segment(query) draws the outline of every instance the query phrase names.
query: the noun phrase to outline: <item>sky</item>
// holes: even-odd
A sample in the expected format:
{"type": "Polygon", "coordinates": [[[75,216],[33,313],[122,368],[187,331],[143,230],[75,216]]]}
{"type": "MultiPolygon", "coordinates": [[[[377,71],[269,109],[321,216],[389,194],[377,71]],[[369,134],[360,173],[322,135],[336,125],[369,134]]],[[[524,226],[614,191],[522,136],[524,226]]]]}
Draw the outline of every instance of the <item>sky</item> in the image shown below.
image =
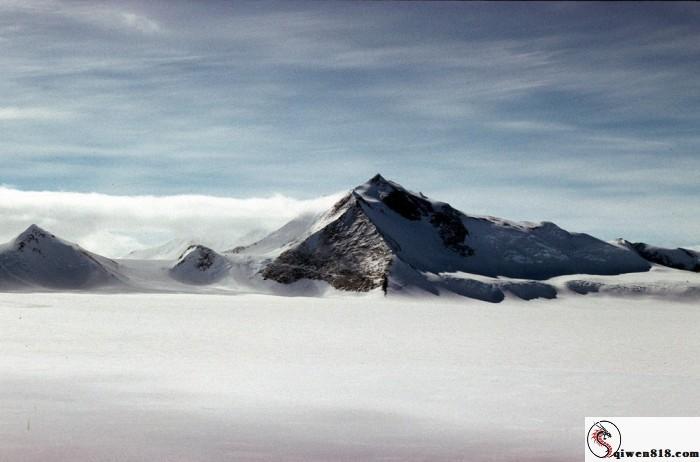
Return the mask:
{"type": "Polygon", "coordinates": [[[127,1],[0,0],[0,238],[7,240],[33,222],[112,256],[177,236],[223,233],[233,241],[253,231],[270,230],[300,211],[323,206],[334,196],[363,182],[377,173],[469,213],[532,221],[545,220],[608,240],[619,237],[671,246],[700,245],[700,3],[494,3],[127,1]],[[255,203],[266,206],[254,217],[246,210],[255,203]],[[192,197],[207,205],[194,211],[192,197]]]}

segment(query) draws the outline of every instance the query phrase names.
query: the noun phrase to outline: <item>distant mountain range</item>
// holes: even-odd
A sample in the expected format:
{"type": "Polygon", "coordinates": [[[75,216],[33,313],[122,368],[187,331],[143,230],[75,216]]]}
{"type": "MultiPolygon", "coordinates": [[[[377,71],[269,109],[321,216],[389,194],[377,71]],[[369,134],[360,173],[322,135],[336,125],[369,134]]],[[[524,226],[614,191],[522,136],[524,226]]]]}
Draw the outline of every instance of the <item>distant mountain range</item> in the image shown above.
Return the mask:
{"type": "Polygon", "coordinates": [[[536,223],[514,222],[497,218],[467,215],[442,202],[435,201],[378,175],[351,190],[326,212],[299,216],[271,234],[252,244],[218,252],[195,241],[173,241],[161,247],[132,253],[127,260],[112,260],[89,252],[33,225],[11,242],[0,247],[0,290],[56,289],[63,290],[93,290],[97,288],[115,290],[234,290],[270,293],[319,294],[331,287],[338,290],[360,292],[455,294],[495,302],[502,300],[508,294],[526,299],[556,297],[558,290],[549,280],[564,275],[616,275],[647,272],[655,265],[696,272],[700,271],[699,252],[687,249],[666,249],[621,240],[609,243],[586,234],[568,232],[549,222],[536,223]]]}

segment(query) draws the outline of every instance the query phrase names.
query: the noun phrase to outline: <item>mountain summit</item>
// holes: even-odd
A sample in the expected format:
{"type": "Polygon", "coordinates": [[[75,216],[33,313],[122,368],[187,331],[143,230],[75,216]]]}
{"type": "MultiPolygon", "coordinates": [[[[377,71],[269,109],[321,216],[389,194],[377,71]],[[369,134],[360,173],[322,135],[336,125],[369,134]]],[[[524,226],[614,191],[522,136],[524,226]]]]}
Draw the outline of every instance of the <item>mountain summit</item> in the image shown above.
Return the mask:
{"type": "Polygon", "coordinates": [[[263,277],[282,283],[290,283],[302,279],[322,280],[341,290],[367,291],[380,287],[400,288],[428,279],[442,279],[459,272],[492,277],[500,276],[540,280],[560,275],[581,273],[605,275],[647,271],[651,265],[634,252],[605,242],[588,235],[568,232],[549,222],[537,223],[518,223],[491,217],[469,216],[444,203],[410,191],[378,174],[352,190],[327,211],[301,226],[295,225],[296,234],[283,233],[288,239],[280,245],[278,254],[271,252],[264,239],[250,248],[266,248],[272,259],[262,270],[263,277]]]}

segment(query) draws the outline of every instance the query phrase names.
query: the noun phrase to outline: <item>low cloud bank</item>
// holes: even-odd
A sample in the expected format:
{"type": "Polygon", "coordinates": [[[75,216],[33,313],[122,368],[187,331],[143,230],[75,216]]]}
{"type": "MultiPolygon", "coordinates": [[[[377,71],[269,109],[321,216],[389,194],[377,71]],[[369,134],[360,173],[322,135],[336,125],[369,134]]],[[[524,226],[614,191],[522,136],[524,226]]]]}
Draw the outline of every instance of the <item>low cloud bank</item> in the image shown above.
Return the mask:
{"type": "Polygon", "coordinates": [[[323,210],[340,197],[341,193],[310,200],[301,200],[279,195],[263,198],[249,198],[243,199],[196,195],[152,196],[116,196],[94,193],[35,191],[24,191],[0,186],[0,241],[7,242],[31,224],[35,223],[68,240],[78,243],[87,249],[111,257],[121,257],[133,250],[158,245],[173,239],[206,237],[210,242],[219,242],[228,247],[246,243],[280,226],[299,214],[323,210]]]}

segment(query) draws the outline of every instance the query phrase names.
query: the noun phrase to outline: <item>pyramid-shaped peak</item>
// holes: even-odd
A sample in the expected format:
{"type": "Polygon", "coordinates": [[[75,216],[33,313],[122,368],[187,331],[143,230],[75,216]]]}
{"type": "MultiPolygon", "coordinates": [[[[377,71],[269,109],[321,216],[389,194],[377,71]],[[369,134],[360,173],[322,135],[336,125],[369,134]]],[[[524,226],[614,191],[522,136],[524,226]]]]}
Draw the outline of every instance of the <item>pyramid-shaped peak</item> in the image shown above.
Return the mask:
{"type": "Polygon", "coordinates": [[[42,242],[62,242],[56,236],[35,224],[32,224],[15,238],[14,243],[14,247],[18,250],[34,249],[43,245],[42,242]]]}
{"type": "Polygon", "coordinates": [[[46,230],[40,227],[36,224],[31,224],[23,233],[23,234],[32,233],[32,234],[37,233],[42,233],[47,234],[46,230]]]}
{"type": "Polygon", "coordinates": [[[34,239],[50,237],[51,238],[56,238],[53,234],[47,231],[35,224],[31,224],[28,228],[18,235],[16,239],[18,241],[23,241],[29,239],[34,239]]]}
{"type": "Polygon", "coordinates": [[[368,181],[365,185],[370,185],[381,188],[385,188],[404,189],[401,185],[393,181],[387,179],[380,174],[378,173],[368,181]]]}
{"type": "Polygon", "coordinates": [[[388,192],[396,190],[404,190],[404,188],[399,184],[385,178],[380,174],[378,173],[366,182],[354,188],[355,191],[367,193],[368,192],[388,192]]]}
{"type": "Polygon", "coordinates": [[[388,181],[379,173],[376,174],[376,175],[372,177],[369,181],[369,183],[385,183],[388,181]]]}

